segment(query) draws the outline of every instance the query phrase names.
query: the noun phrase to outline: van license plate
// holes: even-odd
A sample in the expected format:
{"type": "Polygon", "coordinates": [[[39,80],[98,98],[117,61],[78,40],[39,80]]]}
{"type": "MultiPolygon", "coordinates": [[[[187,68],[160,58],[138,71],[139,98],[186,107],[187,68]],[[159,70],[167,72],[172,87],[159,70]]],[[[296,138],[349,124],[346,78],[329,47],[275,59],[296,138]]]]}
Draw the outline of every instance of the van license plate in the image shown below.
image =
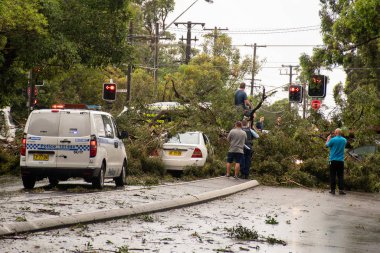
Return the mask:
{"type": "Polygon", "coordinates": [[[49,159],[49,155],[47,154],[33,154],[33,160],[40,161],[48,161],[49,159]]]}
{"type": "Polygon", "coordinates": [[[169,151],[169,155],[176,156],[180,156],[181,155],[181,151],[177,151],[173,150],[175,151],[169,151]]]}

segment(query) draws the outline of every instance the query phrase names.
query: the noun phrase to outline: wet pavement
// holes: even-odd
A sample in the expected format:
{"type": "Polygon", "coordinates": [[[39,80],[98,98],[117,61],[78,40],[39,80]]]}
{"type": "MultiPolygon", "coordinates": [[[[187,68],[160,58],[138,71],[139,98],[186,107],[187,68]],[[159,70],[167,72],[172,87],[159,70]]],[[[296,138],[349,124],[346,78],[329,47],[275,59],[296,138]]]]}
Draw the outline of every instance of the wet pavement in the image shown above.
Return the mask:
{"type": "MultiPolygon", "coordinates": [[[[281,252],[311,252],[379,252],[380,244],[380,195],[349,192],[344,196],[337,195],[333,196],[326,191],[259,186],[231,196],[194,206],[151,214],[86,225],[80,224],[68,228],[11,236],[0,239],[1,252],[281,252]],[[243,230],[242,236],[257,231],[258,238],[250,241],[237,239],[239,228],[243,230]]],[[[39,218],[38,209],[53,209],[60,214],[44,213],[43,217],[65,215],[106,207],[116,207],[123,201],[123,206],[172,198],[189,194],[195,195],[205,191],[238,183],[239,180],[222,178],[217,180],[211,180],[207,183],[184,183],[171,186],[127,189],[92,193],[68,194],[64,193],[57,199],[49,197],[46,201],[39,198],[50,193],[21,193],[9,198],[1,197],[1,219],[12,221],[23,214],[27,219],[39,218]],[[24,200],[31,197],[45,204],[31,203],[29,207],[24,200]],[[32,208],[22,213],[21,207],[32,208]]]]}

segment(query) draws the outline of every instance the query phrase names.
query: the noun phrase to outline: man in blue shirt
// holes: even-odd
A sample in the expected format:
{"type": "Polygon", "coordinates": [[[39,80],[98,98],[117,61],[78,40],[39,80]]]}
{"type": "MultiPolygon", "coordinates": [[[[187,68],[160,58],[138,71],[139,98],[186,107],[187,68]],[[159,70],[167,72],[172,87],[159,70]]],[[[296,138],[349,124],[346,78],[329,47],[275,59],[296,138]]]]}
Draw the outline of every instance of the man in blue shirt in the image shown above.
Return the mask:
{"type": "Polygon", "coordinates": [[[248,108],[253,107],[248,99],[247,95],[245,91],[245,83],[241,83],[238,90],[235,93],[235,105],[239,107],[241,107],[245,110],[250,109],[248,108]]]}
{"type": "Polygon", "coordinates": [[[330,134],[327,138],[326,143],[326,147],[330,148],[329,158],[330,166],[330,183],[331,189],[330,193],[335,195],[336,181],[336,177],[338,177],[338,182],[339,194],[343,195],[347,194],[343,191],[344,183],[344,151],[347,141],[344,137],[341,136],[341,129],[337,128],[334,132],[334,138],[330,134]]]}

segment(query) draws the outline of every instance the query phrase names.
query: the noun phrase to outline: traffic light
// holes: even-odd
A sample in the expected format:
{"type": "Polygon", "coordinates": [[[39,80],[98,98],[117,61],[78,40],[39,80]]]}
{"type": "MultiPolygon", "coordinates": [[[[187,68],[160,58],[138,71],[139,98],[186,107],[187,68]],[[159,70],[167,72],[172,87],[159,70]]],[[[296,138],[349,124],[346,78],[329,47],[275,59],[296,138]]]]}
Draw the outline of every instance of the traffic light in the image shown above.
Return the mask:
{"type": "Polygon", "coordinates": [[[116,98],[116,93],[117,87],[115,83],[104,83],[103,86],[103,99],[105,100],[114,101],[116,98]]]}
{"type": "Polygon", "coordinates": [[[301,85],[290,85],[289,90],[289,101],[291,102],[295,102],[302,103],[302,98],[303,90],[301,85]]]}
{"type": "Polygon", "coordinates": [[[327,77],[323,75],[313,75],[309,83],[308,90],[308,95],[311,97],[315,97],[324,98],[326,95],[326,89],[327,81],[327,77]]]}

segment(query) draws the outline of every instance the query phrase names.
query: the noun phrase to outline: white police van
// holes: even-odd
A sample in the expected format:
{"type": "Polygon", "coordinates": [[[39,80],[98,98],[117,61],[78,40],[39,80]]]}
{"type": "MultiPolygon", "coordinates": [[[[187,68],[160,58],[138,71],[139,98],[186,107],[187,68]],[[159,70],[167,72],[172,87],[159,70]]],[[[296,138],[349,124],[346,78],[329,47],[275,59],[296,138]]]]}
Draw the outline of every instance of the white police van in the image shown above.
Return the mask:
{"type": "Polygon", "coordinates": [[[123,186],[126,182],[126,177],[127,157],[124,145],[121,139],[126,138],[128,133],[124,132],[119,133],[118,129],[112,116],[106,112],[91,110],[85,105],[81,105],[65,104],[66,105],[53,105],[51,109],[34,110],[30,114],[25,127],[20,156],[20,162],[22,179],[24,187],[28,189],[33,189],[36,181],[48,177],[50,184],[55,186],[60,181],[64,181],[71,177],[81,177],[87,182],[91,182],[94,187],[99,188],[104,187],[104,178],[113,178],[115,182],[116,186],[123,186]]]}

